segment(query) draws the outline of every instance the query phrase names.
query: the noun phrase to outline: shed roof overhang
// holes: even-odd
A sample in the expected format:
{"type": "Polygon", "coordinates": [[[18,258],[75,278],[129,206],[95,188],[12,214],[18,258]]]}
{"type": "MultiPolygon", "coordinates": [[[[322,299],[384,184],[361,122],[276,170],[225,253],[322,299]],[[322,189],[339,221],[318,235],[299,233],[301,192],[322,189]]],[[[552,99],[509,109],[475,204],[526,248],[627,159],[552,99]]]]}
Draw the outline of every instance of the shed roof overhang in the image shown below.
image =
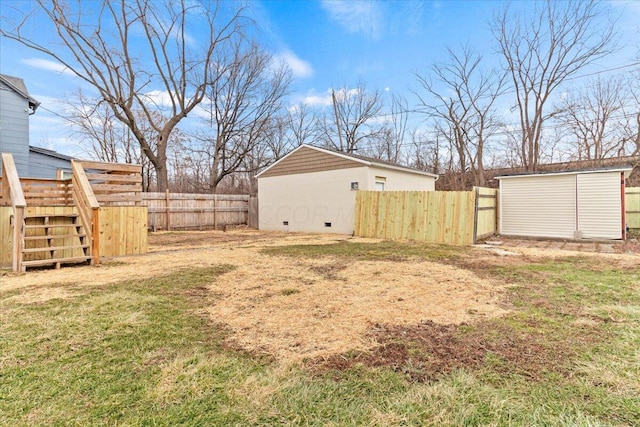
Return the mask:
{"type": "Polygon", "coordinates": [[[506,175],[496,176],[495,179],[527,178],[532,178],[546,176],[572,175],[597,173],[616,172],[624,172],[627,179],[634,167],[630,166],[624,166],[622,167],[610,167],[568,171],[552,172],[543,172],[521,173],[510,175],[506,175]]]}

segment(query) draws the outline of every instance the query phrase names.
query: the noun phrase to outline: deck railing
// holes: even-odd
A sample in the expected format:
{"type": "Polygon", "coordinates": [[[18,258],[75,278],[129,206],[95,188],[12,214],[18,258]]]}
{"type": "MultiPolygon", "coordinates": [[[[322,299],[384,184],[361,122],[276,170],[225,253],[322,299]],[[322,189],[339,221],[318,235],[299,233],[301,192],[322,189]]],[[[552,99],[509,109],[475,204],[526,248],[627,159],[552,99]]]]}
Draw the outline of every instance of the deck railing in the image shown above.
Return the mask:
{"type": "Polygon", "coordinates": [[[99,264],[99,211],[100,205],[97,200],[94,193],[81,162],[71,160],[73,174],[72,183],[73,193],[73,200],[78,210],[79,216],[83,226],[87,232],[92,257],[91,264],[99,264]]]}
{"type": "Polygon", "coordinates": [[[25,210],[27,205],[16,167],[12,155],[4,153],[2,155],[2,202],[12,207],[13,213],[11,221],[13,225],[12,264],[12,268],[14,272],[18,272],[22,271],[22,255],[24,244],[24,234],[25,226],[24,222],[25,214],[25,210]]]}
{"type": "Polygon", "coordinates": [[[25,198],[28,206],[70,206],[72,203],[72,180],[41,179],[29,178],[21,178],[20,180],[25,198]]]}
{"type": "Polygon", "coordinates": [[[95,195],[96,199],[101,206],[140,206],[142,201],[142,167],[138,165],[101,162],[79,161],[81,162],[75,162],[80,164],[86,173],[87,178],[95,195]]]}

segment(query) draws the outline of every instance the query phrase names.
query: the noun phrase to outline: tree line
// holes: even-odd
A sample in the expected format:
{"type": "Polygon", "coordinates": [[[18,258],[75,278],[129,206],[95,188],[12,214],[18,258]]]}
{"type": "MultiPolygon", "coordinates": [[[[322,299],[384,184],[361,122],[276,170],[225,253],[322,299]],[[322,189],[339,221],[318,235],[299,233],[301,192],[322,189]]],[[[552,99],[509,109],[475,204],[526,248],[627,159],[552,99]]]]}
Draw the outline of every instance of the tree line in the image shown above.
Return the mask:
{"type": "Polygon", "coordinates": [[[93,3],[37,0],[35,9],[16,21],[11,28],[0,27],[0,34],[53,58],[82,80],[86,89],[69,96],[64,116],[72,123],[73,136],[81,142],[90,156],[103,161],[142,163],[146,190],[195,192],[256,191],[254,175],[296,147],[307,143],[441,173],[472,174],[474,185],[485,185],[485,169],[508,166],[536,172],[540,164],[554,160],[592,160],[640,154],[640,55],[623,66],[624,74],[594,73],[588,78],[580,75],[589,69],[618,51],[616,24],[606,3],[579,0],[536,2],[533,7],[523,9],[509,3],[489,20],[497,56],[487,57],[469,45],[446,46],[446,58],[413,77],[412,102],[406,97],[389,95],[362,82],[352,85],[344,84],[327,94],[323,109],[304,102],[293,106],[288,103],[292,73],[284,63],[277,63],[271,53],[257,41],[247,5],[231,2],[152,0],[105,0],[93,3]],[[29,31],[34,17],[43,17],[54,26],[58,44],[42,44],[29,31]],[[197,41],[191,35],[197,28],[197,41]]]}

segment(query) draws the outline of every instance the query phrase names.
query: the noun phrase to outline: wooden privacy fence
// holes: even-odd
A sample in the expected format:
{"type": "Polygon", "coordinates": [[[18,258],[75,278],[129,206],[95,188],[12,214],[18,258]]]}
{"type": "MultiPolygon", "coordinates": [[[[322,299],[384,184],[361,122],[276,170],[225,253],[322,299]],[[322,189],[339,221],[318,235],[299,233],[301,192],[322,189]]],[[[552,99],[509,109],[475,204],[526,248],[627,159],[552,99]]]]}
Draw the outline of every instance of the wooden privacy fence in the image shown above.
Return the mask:
{"type": "Polygon", "coordinates": [[[161,193],[142,193],[142,204],[148,207],[148,225],[151,230],[194,229],[216,228],[226,225],[239,225],[248,223],[250,195],[230,195],[222,194],[218,195],[206,194],[172,193],[167,192],[161,193]]]}
{"type": "Polygon", "coordinates": [[[492,235],[496,232],[497,200],[497,190],[486,188],[475,188],[474,191],[432,191],[428,192],[414,191],[358,191],[356,198],[355,221],[354,232],[356,236],[404,240],[415,240],[436,243],[459,245],[473,244],[480,238],[492,235]]]}
{"type": "Polygon", "coordinates": [[[625,191],[625,202],[626,220],[627,226],[631,229],[636,230],[640,230],[640,187],[628,187],[625,191]]]}

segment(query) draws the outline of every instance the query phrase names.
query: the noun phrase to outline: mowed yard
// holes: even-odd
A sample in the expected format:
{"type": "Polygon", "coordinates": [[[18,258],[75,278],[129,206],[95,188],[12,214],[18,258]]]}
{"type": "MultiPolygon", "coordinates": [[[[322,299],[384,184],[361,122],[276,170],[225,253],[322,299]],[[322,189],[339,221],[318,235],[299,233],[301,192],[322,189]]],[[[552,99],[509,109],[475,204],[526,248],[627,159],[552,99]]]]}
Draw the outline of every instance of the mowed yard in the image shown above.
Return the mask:
{"type": "Polygon", "coordinates": [[[513,247],[506,256],[490,250],[351,238],[347,236],[268,233],[239,229],[228,231],[152,233],[148,255],[115,259],[99,265],[35,271],[20,276],[0,272],[0,425],[168,425],[266,425],[395,425],[624,426],[640,425],[640,254],[600,254],[513,247]]]}

